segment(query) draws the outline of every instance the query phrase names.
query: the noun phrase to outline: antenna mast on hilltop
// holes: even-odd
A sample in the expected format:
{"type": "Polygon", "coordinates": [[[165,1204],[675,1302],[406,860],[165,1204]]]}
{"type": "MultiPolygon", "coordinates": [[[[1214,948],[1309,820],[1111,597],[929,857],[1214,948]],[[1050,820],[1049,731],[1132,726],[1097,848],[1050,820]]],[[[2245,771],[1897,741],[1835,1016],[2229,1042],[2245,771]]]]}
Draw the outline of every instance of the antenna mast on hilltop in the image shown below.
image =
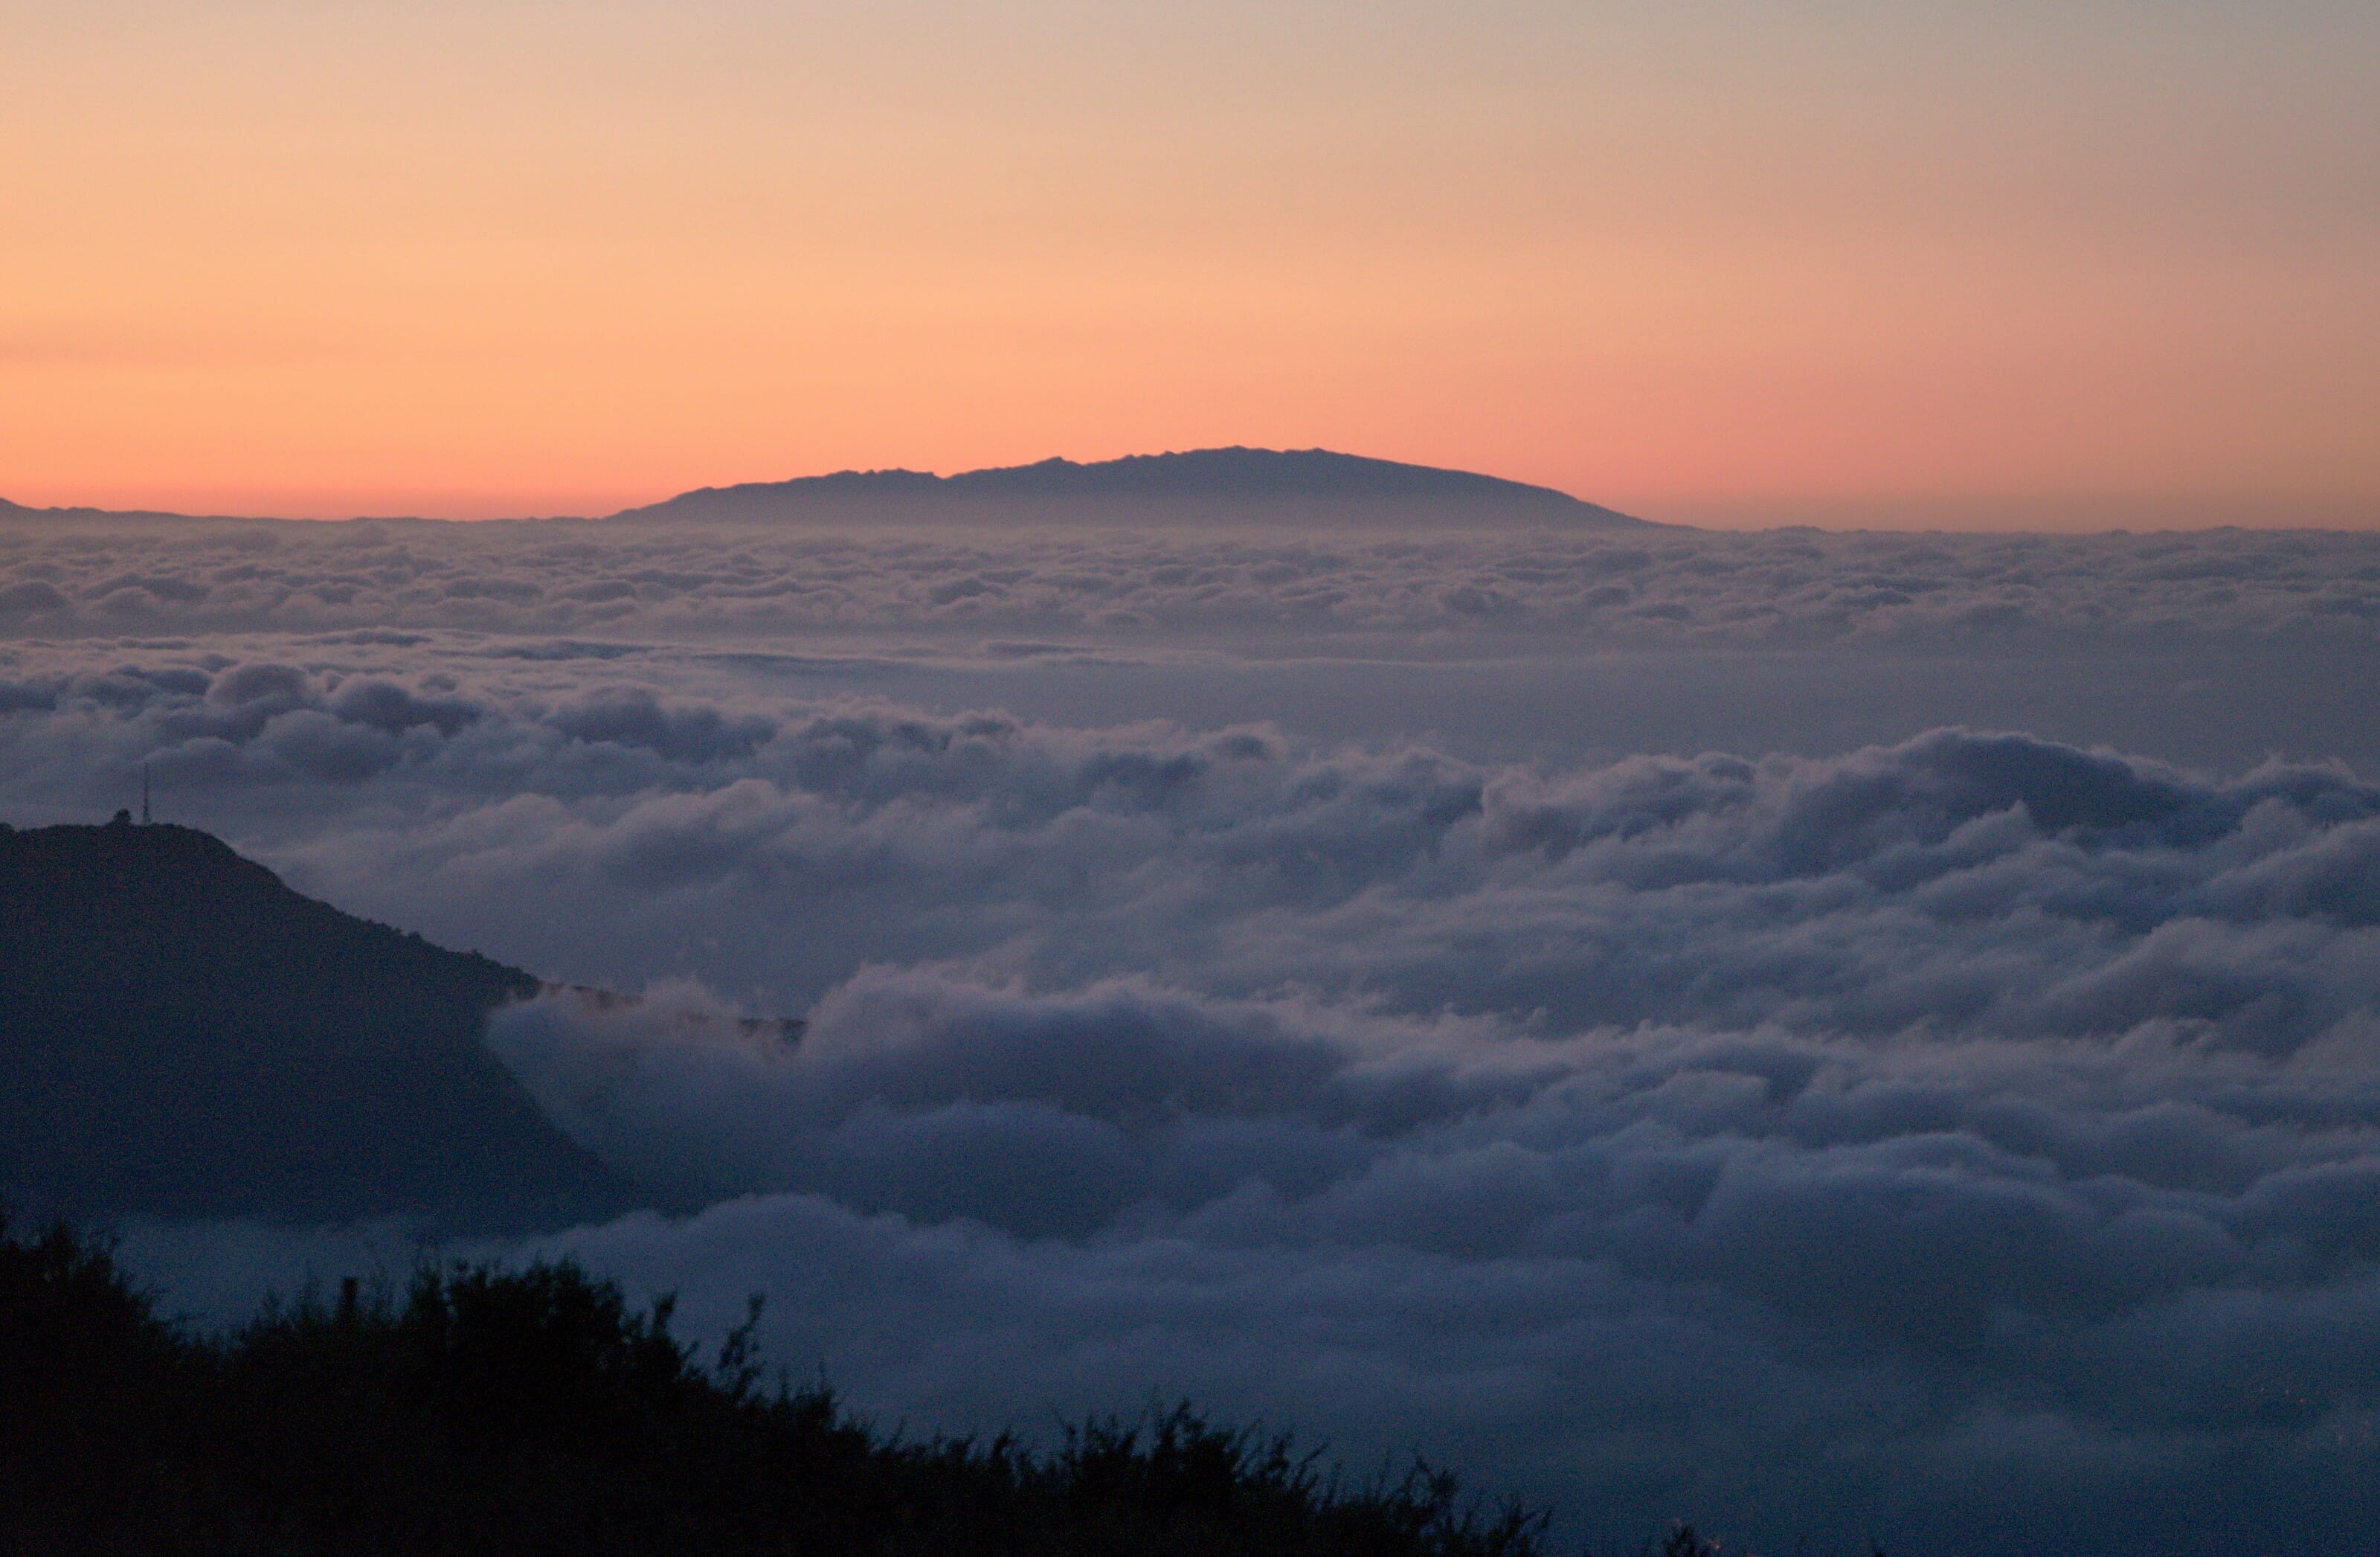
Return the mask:
{"type": "Polygon", "coordinates": [[[144,760],[142,771],[142,785],[140,822],[144,827],[151,824],[151,800],[150,764],[144,760]]]}

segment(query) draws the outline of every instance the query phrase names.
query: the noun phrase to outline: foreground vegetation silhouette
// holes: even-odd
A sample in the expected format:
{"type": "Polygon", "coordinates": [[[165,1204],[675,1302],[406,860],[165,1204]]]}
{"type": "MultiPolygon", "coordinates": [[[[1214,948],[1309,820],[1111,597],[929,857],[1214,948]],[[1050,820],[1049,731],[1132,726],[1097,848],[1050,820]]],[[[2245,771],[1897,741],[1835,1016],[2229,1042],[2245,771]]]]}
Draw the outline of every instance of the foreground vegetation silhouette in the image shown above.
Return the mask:
{"type": "Polygon", "coordinates": [[[228,1336],[199,1336],[163,1320],[100,1245],[62,1225],[26,1240],[0,1222],[0,1551],[12,1552],[432,1553],[866,1553],[1430,1554],[1434,1557],[1532,1557],[1541,1549],[1541,1515],[1465,1500],[1455,1478],[1418,1463],[1404,1476],[1347,1485],[1287,1440],[1215,1426],[1184,1405],[1133,1423],[1094,1419],[1038,1452],[1008,1437],[910,1441],[878,1435],[842,1411],[827,1388],[764,1384],[747,1321],[707,1365],[673,1334],[667,1299],[640,1311],[572,1263],[422,1270],[400,1295],[344,1283],[335,1298],[271,1304],[228,1336]]]}

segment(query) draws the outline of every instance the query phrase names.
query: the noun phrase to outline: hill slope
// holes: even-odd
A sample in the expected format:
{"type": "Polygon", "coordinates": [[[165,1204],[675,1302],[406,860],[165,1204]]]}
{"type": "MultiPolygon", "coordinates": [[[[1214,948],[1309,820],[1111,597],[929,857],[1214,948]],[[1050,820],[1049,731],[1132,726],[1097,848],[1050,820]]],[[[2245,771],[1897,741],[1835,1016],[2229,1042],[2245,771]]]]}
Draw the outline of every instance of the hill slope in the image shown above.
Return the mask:
{"type": "Polygon", "coordinates": [[[314,1221],[411,1214],[454,1230],[558,1223],[611,1214],[632,1203],[628,1186],[550,1124],[479,1039],[489,1009],[538,989],[533,977],[476,955],[456,954],[307,898],[203,832],[117,823],[0,832],[0,1192],[29,1209],[89,1216],[201,1217],[249,1214],[314,1221]]]}
{"type": "Polygon", "coordinates": [[[1057,457],[1025,466],[972,470],[947,477],[902,469],[856,472],[700,490],[612,517],[642,519],[758,517],[850,503],[894,504],[919,510],[1025,503],[1064,505],[1080,502],[1274,505],[1358,502],[1377,505],[1520,511],[1558,521],[1635,527],[1645,523],[1550,489],[1475,473],[1345,455],[1319,449],[1280,451],[1234,446],[1082,463],[1057,457]]]}

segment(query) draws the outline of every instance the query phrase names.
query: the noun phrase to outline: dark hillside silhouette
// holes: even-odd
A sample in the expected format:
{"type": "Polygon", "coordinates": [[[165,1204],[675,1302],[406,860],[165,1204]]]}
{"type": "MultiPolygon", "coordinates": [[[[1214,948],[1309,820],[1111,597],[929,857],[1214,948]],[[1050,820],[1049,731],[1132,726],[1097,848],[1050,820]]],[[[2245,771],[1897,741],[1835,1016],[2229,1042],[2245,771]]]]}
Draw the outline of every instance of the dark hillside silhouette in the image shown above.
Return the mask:
{"type": "Polygon", "coordinates": [[[174,825],[136,826],[122,815],[113,824],[0,831],[0,1190],[21,1205],[80,1216],[204,1217],[244,1214],[311,1221],[409,1214],[454,1231],[563,1223],[616,1213],[632,1201],[627,1186],[548,1121],[480,1040],[487,1012],[539,988],[534,977],[479,955],[457,954],[304,897],[211,835],[174,825]]]}

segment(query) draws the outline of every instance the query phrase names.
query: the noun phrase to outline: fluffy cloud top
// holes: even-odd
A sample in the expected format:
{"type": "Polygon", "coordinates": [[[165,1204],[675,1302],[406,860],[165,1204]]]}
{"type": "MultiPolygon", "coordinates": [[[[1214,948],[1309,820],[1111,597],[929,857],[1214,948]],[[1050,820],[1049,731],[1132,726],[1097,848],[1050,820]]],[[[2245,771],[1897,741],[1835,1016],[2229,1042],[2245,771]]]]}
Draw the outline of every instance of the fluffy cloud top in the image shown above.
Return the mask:
{"type": "MultiPolygon", "coordinates": [[[[2247,1550],[2281,1532],[2352,1544],[2380,1441],[2380,789],[2341,764],[2272,760],[2220,774],[2024,734],[1952,727],[1828,749],[1508,762],[1416,736],[1391,712],[1356,741],[1266,724],[1149,721],[1100,655],[1144,626],[1224,638],[1251,664],[1292,629],[1486,634],[1833,635],[1827,668],[1858,664],[1852,640],[1998,629],[1982,604],[2016,602],[2024,630],[2099,637],[2107,710],[2171,674],[2168,626],[2361,653],[2380,575],[2360,538],[1660,537],[1647,541],[1502,536],[1358,545],[1341,538],[829,538],[509,529],[468,534],[388,527],[98,537],[12,553],[32,605],[0,654],[0,797],[30,821],[146,762],[173,803],[343,906],[580,982],[647,990],[627,1004],[557,991],[503,1014],[490,1040],[564,1125],[653,1187],[660,1212],[549,1239],[722,1327],[766,1289],[773,1356],[913,1426],[1002,1427],[1174,1393],[1321,1432],[1360,1465],[1414,1446],[1568,1509],[1577,1532],[1631,1539],[1681,1513],[1776,1547],[1876,1533],[1899,1551],[2247,1550]],[[1074,668],[1095,714],[1069,720],[907,703],[784,664],[823,643],[790,625],[948,623],[980,662],[1074,668]],[[356,594],[335,610],[302,578],[346,547],[356,594]],[[1470,613],[1443,595],[1494,573],[1518,615],[1470,613]],[[99,635],[114,599],[177,636],[99,635]],[[608,601],[565,590],[650,570],[608,601]],[[738,623],[791,635],[721,646],[738,623]]],[[[261,1280],[410,1255],[393,1230],[135,1229],[128,1248],[194,1307],[225,1311],[261,1280]]]]}

